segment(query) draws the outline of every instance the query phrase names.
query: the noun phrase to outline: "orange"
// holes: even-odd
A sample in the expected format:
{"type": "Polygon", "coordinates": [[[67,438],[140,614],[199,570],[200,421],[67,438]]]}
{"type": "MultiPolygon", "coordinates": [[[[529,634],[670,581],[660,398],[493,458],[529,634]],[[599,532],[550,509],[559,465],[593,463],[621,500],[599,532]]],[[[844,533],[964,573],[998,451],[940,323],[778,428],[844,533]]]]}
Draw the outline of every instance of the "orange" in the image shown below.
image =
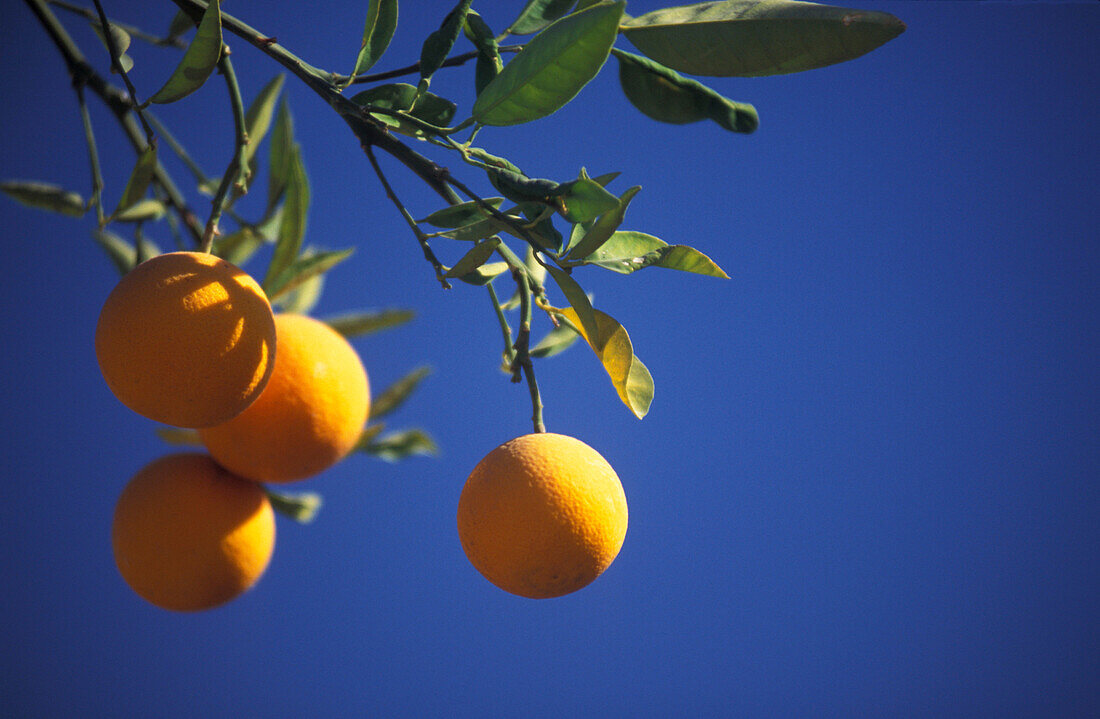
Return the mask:
{"type": "Polygon", "coordinates": [[[227,473],[204,454],[186,453],[163,457],[146,466],[134,476],[119,497],[114,514],[111,536],[115,560],[122,577],[139,596],[158,607],[179,611],[194,611],[212,608],[233,599],[254,585],[264,572],[273,553],[275,536],[274,512],[261,486],[227,473]]]}
{"type": "Polygon", "coordinates": [[[485,456],[469,476],[459,498],[457,517],[458,532],[462,546],[472,565],[492,583],[508,592],[530,598],[556,597],[579,590],[595,580],[615,559],[626,536],[628,511],[622,484],[611,466],[593,449],[576,438],[550,433],[539,433],[522,436],[504,443],[485,456]]]}
{"type": "Polygon", "coordinates": [[[310,477],[333,465],[349,453],[358,440],[369,411],[369,387],[367,374],[358,355],[344,337],[323,322],[303,315],[282,314],[275,317],[278,351],[270,381],[258,399],[240,415],[220,425],[199,430],[200,438],[215,460],[236,474],[259,482],[287,482],[310,477]]]}
{"type": "Polygon", "coordinates": [[[109,388],[122,403],[139,414],[169,425],[194,428],[222,423],[239,413],[257,398],[271,374],[275,349],[275,330],[272,312],[265,294],[255,280],[234,265],[207,253],[175,252],[148,259],[124,276],[108,297],[100,314],[94,341],[98,362],[109,388]]]}

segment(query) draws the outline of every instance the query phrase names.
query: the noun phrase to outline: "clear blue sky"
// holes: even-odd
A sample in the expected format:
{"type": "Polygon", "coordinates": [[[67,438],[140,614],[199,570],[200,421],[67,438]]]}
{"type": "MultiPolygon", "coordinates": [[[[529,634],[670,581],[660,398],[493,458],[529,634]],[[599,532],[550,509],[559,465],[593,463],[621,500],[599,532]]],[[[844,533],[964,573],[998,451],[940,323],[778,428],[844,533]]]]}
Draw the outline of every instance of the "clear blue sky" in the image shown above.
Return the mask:
{"type": "MultiPolygon", "coordinates": [[[[752,136],[731,135],[712,125],[676,127],[647,121],[622,99],[613,64],[566,109],[531,126],[483,131],[478,143],[545,178],[622,171],[617,190],[641,183],[625,226],[698,247],[729,271],[729,282],[653,268],[627,278],[593,269],[578,275],[602,309],[622,321],[657,382],[652,412],[640,423],[622,406],[593,355],[582,346],[537,365],[550,429],[584,439],[618,468],[630,505],[630,528],[621,554],[605,575],[580,593],[556,600],[528,601],[495,589],[468,564],[456,539],[455,506],[465,477],[481,456],[506,439],[529,431],[527,395],[499,372],[500,334],[484,291],[463,285],[443,293],[344,124],[294,79],[287,87],[314,194],[307,241],[357,253],[331,275],[318,315],[383,305],[415,308],[414,324],[354,342],[378,388],[425,362],[436,371],[391,424],[426,427],[441,445],[442,455],[393,465],[359,455],[300,487],[325,494],[326,507],[308,528],[280,519],[274,561],[255,590],[216,612],[180,616],[148,606],[129,592],[114,568],[107,535],[115,498],[132,473],[170,449],[110,395],[95,364],[92,340],[98,311],[117,274],[90,237],[91,224],[0,202],[7,254],[0,296],[2,411],[0,696],[7,716],[931,717],[1080,717],[1100,714],[1097,548],[1100,544],[1100,286],[1099,199],[1100,3],[862,2],[859,7],[891,11],[909,24],[902,37],[853,62],[788,77],[713,80],[720,92],[758,107],[762,128],[752,136]]],[[[62,62],[24,5],[9,2],[0,30],[0,176],[58,182],[88,193],[87,159],[77,108],[62,62]]],[[[319,66],[347,71],[357,48],[366,2],[297,3],[235,0],[228,9],[319,66]]],[[[161,113],[211,174],[225,167],[233,143],[224,87],[214,83],[161,113]]],[[[411,63],[449,2],[404,3],[398,34],[379,70],[411,63]]],[[[134,159],[103,108],[91,100],[112,199],[134,159]]],[[[230,40],[245,96],[253,97],[277,67],[241,41],[230,40]]],[[[146,97],[164,80],[171,53],[135,43],[134,81],[146,97]]],[[[105,0],[110,15],[160,30],[173,15],[170,3],[105,0]]],[[[399,194],[418,216],[439,208],[431,193],[384,159],[399,194]]],[[[494,28],[504,27],[520,3],[474,3],[494,28]]],[[[62,18],[102,69],[105,55],[78,18],[62,18]]],[[[469,69],[440,74],[435,85],[452,88],[469,103],[469,69]]],[[[432,152],[488,193],[483,178],[432,152]]],[[[665,3],[630,0],[635,16],[665,3]]]]}

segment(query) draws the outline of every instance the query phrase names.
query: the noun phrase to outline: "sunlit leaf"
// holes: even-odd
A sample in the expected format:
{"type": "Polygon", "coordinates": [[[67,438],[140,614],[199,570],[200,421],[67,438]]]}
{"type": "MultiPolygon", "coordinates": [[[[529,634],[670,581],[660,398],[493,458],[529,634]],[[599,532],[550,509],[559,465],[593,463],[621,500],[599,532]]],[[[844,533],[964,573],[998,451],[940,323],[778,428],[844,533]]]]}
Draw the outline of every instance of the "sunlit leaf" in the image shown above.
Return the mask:
{"type": "MultiPolygon", "coordinates": [[[[118,54],[118,62],[123,72],[129,72],[133,66],[133,59],[125,53],[131,43],[131,36],[126,31],[114,24],[110,25],[111,36],[114,41],[115,46],[115,50],[118,54]]],[[[105,47],[111,52],[111,47],[103,30],[103,26],[98,22],[92,22],[91,26],[105,47]]],[[[112,72],[116,72],[116,68],[112,67],[112,72]]]]}
{"type": "Polygon", "coordinates": [[[575,259],[586,257],[603,245],[612,235],[623,221],[629,204],[635,195],[641,190],[641,186],[633,186],[624,192],[615,208],[603,214],[582,234],[578,233],[579,237],[575,245],[570,248],[567,256],[575,259]]]}
{"type": "Polygon", "coordinates": [[[472,111],[474,119],[485,125],[513,125],[535,120],[553,113],[572,99],[599,71],[606,59],[616,36],[625,1],[606,4],[600,4],[557,21],[529,42],[524,48],[479,95],[472,111]]]}
{"type": "Polygon", "coordinates": [[[473,271],[485,263],[500,244],[500,238],[493,238],[477,244],[472,248],[449,270],[444,275],[449,278],[460,277],[473,271]]]}
{"type": "Polygon", "coordinates": [[[327,324],[342,335],[348,338],[370,334],[402,325],[412,320],[415,316],[415,311],[404,309],[386,309],[382,310],[360,311],[323,319],[327,324]]]}
{"type": "Polygon", "coordinates": [[[793,0],[726,0],[656,10],[625,21],[621,31],[643,54],[675,70],[697,75],[718,76],[762,76],[803,71],[853,59],[874,49],[902,33],[906,26],[897,18],[885,12],[856,10],[793,0]]]}
{"type": "Polygon", "coordinates": [[[517,18],[508,29],[509,34],[523,35],[536,33],[548,26],[554,21],[567,14],[574,5],[577,0],[529,0],[517,18]]]}
{"type": "Polygon", "coordinates": [[[682,76],[672,70],[647,58],[617,50],[612,51],[619,62],[619,78],[624,94],[635,107],[650,118],[672,124],[684,124],[710,119],[731,132],[750,133],[757,129],[760,120],[753,105],[734,102],[696,81],[682,76]]]}
{"type": "Polygon", "coordinates": [[[352,254],[354,247],[346,250],[304,253],[265,284],[265,291],[270,299],[276,299],[306,282],[327,272],[352,254]]]}
{"type": "Polygon", "coordinates": [[[598,332],[592,333],[586,330],[574,310],[567,308],[561,312],[581,333],[602,363],[623,403],[640,419],[646,415],[652,402],[654,387],[652,377],[645,365],[635,356],[629,336],[621,324],[605,313],[594,310],[598,332]]]}
{"type": "MultiPolygon", "coordinates": [[[[465,226],[489,216],[482,203],[472,201],[447,207],[432,213],[418,222],[441,228],[456,228],[465,226]]],[[[484,203],[498,209],[503,202],[504,198],[500,197],[484,198],[484,203]]]]}
{"type": "Polygon", "coordinates": [[[489,283],[496,277],[508,271],[509,267],[508,262],[494,262],[492,263],[486,263],[478,267],[474,270],[458,277],[459,280],[475,286],[483,286],[489,283]]]}
{"type": "Polygon", "coordinates": [[[393,462],[415,455],[438,455],[438,447],[432,438],[422,430],[416,429],[410,429],[391,433],[381,436],[367,443],[360,451],[380,458],[386,461],[393,462]]]}
{"type": "Polygon", "coordinates": [[[271,125],[277,100],[285,80],[285,75],[279,74],[269,81],[252,102],[245,115],[245,126],[249,143],[245,148],[245,161],[250,165],[271,125]]]}
{"type": "Polygon", "coordinates": [[[163,87],[145,103],[170,103],[180,100],[201,87],[213,71],[220,57],[222,49],[222,35],[219,0],[210,0],[195,35],[173,73],[163,87]]]}
{"type": "Polygon", "coordinates": [[[656,266],[726,279],[728,275],[706,255],[693,248],[683,245],[670,245],[655,237],[640,232],[618,231],[596,251],[584,259],[585,263],[599,266],[623,274],[629,274],[649,266],[656,266]]]}
{"type": "Polygon", "coordinates": [[[291,494],[273,490],[269,487],[263,488],[274,510],[295,521],[302,524],[312,523],[323,504],[322,496],[313,492],[291,494]]]}
{"type": "Polygon", "coordinates": [[[369,419],[372,421],[391,414],[407,400],[419,385],[432,371],[430,367],[423,366],[415,369],[388,387],[371,400],[370,413],[369,419]]]}
{"type": "Polygon", "coordinates": [[[583,177],[562,186],[564,191],[556,196],[557,208],[564,218],[571,222],[578,223],[587,222],[596,218],[600,215],[614,210],[619,207],[619,200],[601,185],[590,178],[583,177]]]}
{"type": "Polygon", "coordinates": [[[142,151],[132,171],[114,214],[116,218],[122,212],[132,207],[142,200],[154,176],[158,163],[156,147],[151,145],[142,151]]]}
{"type": "Polygon", "coordinates": [[[86,211],[86,201],[77,193],[69,191],[56,185],[31,181],[5,181],[0,184],[0,190],[18,202],[33,208],[41,209],[75,217],[81,217],[86,211]]]}
{"type": "Polygon", "coordinates": [[[369,0],[368,10],[361,42],[361,48],[351,75],[355,76],[365,72],[379,60],[389,45],[396,29],[398,18],[398,0],[369,0]]]}

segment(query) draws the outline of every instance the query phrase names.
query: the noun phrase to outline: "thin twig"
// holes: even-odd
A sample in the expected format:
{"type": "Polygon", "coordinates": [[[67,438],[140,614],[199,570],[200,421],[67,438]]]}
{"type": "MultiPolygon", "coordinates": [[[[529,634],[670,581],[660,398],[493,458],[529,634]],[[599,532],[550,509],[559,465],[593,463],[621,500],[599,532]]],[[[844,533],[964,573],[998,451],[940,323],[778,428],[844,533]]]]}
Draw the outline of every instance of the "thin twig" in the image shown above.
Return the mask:
{"type": "MultiPolygon", "coordinates": [[[[157,46],[169,46],[184,50],[188,44],[180,38],[162,38],[143,31],[135,26],[111,20],[111,24],[123,30],[132,37],[157,46]]],[[[80,16],[92,22],[99,22],[98,14],[86,8],[65,2],[61,0],[47,0],[51,5],[80,16]]]]}
{"type": "Polygon", "coordinates": [[[435,271],[437,279],[444,289],[450,289],[451,285],[446,278],[444,268],[430,247],[427,237],[420,229],[415,220],[403,204],[397,197],[381,168],[370,145],[364,145],[364,150],[389,199],[393,202],[417,238],[425,257],[432,265],[435,271]]]}
{"type": "Polygon", "coordinates": [[[226,205],[230,188],[238,184],[244,169],[243,157],[248,143],[243,102],[228,48],[224,48],[217,63],[220,71],[224,76],[229,94],[234,119],[235,133],[235,143],[233,156],[223,176],[213,200],[211,212],[206,224],[200,248],[201,252],[210,252],[221,215],[226,205]]]}
{"type": "Polygon", "coordinates": [[[486,286],[502,332],[504,344],[504,361],[506,366],[510,368],[514,362],[515,356],[511,329],[493,285],[491,281],[486,286]]]}
{"type": "Polygon", "coordinates": [[[120,75],[126,87],[135,111],[145,131],[147,143],[155,148],[156,142],[156,137],[151,127],[145,118],[138,100],[137,92],[121,62],[121,51],[118,47],[114,37],[110,31],[111,26],[99,0],[93,0],[95,6],[99,16],[100,24],[103,29],[104,38],[109,50],[114,70],[120,75]]]}

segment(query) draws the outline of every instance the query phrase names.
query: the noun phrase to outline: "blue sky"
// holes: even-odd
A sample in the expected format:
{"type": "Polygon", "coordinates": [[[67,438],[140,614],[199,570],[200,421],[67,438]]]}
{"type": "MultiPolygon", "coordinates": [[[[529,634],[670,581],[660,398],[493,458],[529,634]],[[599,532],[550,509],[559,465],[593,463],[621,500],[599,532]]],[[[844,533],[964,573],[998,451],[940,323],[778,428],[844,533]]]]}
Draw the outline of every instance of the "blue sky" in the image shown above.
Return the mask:
{"type": "MultiPolygon", "coordinates": [[[[630,526],[621,555],[601,579],[577,594],[545,602],[520,599],[492,587],[464,559],[455,528],[455,506],[466,474],[489,449],[530,429],[528,395],[499,372],[500,333],[484,290],[463,285],[444,293],[344,124],[292,78],[286,85],[314,195],[306,241],[357,252],[331,275],[317,315],[388,306],[414,308],[419,317],[406,327],[354,341],[377,389],[423,363],[435,371],[391,424],[425,427],[441,445],[441,455],[392,465],[359,455],[301,486],[327,498],[316,523],[303,527],[280,519],[275,559],[257,588],[222,609],[182,616],[148,606],[129,592],[112,564],[108,533],[115,498],[131,474],[171,449],[107,391],[95,363],[92,340],[99,308],[118,276],[90,237],[92,219],[72,220],[0,201],[8,255],[0,290],[3,468],[0,691],[9,716],[693,716],[1070,717],[1100,713],[1098,599],[1100,419],[1097,225],[1100,5],[1093,3],[862,2],[903,18],[908,32],[857,61],[796,75],[710,81],[722,94],[757,106],[762,127],[752,136],[731,135],[713,125],[665,126],[641,117],[621,96],[612,64],[563,111],[528,126],[483,130],[478,143],[543,178],[622,171],[614,189],[643,185],[624,226],[701,249],[730,273],[726,281],[652,268],[626,278],[592,269],[577,274],[600,308],[623,323],[657,382],[653,410],[640,423],[621,405],[592,353],[580,346],[536,365],[550,429],[586,440],[618,470],[629,500],[630,526]]],[[[87,194],[89,179],[80,121],[63,64],[25,6],[11,6],[0,29],[0,176],[57,182],[87,194]]],[[[266,3],[236,0],[230,10],[318,66],[346,71],[354,58],[366,3],[266,3]]],[[[211,174],[227,163],[233,136],[223,87],[214,83],[160,113],[211,174]]],[[[378,70],[411,63],[448,3],[404,7],[394,43],[378,70]]],[[[111,196],[116,199],[134,158],[103,107],[90,100],[111,196]]],[[[245,96],[252,97],[277,69],[241,41],[230,40],[245,96]]],[[[135,44],[134,81],[146,97],[163,81],[172,53],[135,44]]],[[[111,16],[160,30],[173,15],[169,3],[105,2],[111,16]]],[[[383,157],[396,190],[418,217],[439,207],[432,194],[383,157]]],[[[470,68],[442,72],[433,85],[470,104],[470,68]]],[[[77,18],[61,16],[80,43],[104,66],[101,48],[77,18]]],[[[512,19],[497,3],[474,3],[497,29],[512,19]]],[[[428,151],[488,194],[488,184],[444,155],[428,151]]],[[[631,0],[635,16],[664,3],[631,0]]],[[[181,167],[169,165],[198,207],[181,167]]]]}

